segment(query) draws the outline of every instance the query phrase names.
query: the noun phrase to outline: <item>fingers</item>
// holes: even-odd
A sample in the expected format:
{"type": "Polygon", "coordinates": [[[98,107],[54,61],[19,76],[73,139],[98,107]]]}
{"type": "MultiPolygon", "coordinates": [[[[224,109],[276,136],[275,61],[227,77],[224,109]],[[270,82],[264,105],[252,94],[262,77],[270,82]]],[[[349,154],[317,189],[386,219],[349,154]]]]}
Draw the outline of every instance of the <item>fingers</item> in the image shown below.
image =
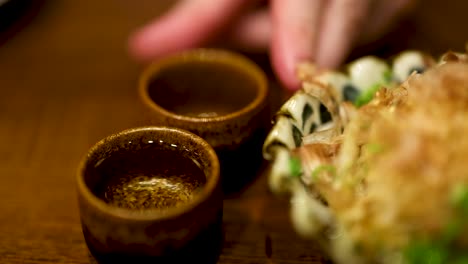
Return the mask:
{"type": "Polygon", "coordinates": [[[320,67],[327,68],[334,68],[340,65],[345,60],[357,37],[360,35],[367,18],[368,13],[370,6],[370,0],[332,0],[326,8],[322,23],[320,34],[320,41],[318,45],[318,49],[316,58],[316,62],[320,67]]]}
{"type": "Polygon", "coordinates": [[[240,17],[234,25],[233,23],[231,30],[226,34],[228,35],[227,42],[235,47],[243,50],[252,51],[263,51],[269,48],[271,39],[271,22],[269,12],[265,9],[260,10],[252,12],[240,17]]]}
{"type": "Polygon", "coordinates": [[[324,0],[294,0],[290,1],[280,0],[273,0],[271,4],[271,21],[272,25],[271,40],[271,60],[274,68],[281,82],[289,89],[293,90],[299,88],[299,81],[296,75],[296,68],[299,63],[313,60],[316,54],[315,53],[317,42],[318,31],[324,0]]]}
{"type": "Polygon", "coordinates": [[[162,17],[158,18],[142,28],[131,37],[129,41],[130,51],[133,56],[142,60],[147,60],[161,56],[166,54],[201,45],[205,42],[227,24],[242,8],[249,0],[185,0],[180,2],[168,13],[162,17]]]}

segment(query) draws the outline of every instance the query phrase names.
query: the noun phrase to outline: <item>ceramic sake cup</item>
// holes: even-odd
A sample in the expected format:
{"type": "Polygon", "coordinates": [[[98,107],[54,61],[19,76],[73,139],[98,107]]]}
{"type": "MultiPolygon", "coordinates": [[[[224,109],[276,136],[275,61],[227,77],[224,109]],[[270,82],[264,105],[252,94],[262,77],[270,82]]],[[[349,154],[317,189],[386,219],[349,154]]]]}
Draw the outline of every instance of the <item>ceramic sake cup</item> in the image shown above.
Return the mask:
{"type": "Polygon", "coordinates": [[[220,248],[222,233],[222,196],[219,179],[219,163],[215,152],[207,142],[195,134],[181,129],[164,127],[140,127],[127,130],[111,135],[94,145],[80,163],[77,175],[77,190],[81,222],[85,240],[91,253],[101,262],[135,263],[146,262],[165,262],[184,261],[180,258],[199,259],[204,262],[213,257],[216,248],[220,248]],[[196,179],[194,175],[202,176],[196,179]],[[211,245],[211,249],[204,248],[211,245]]]}
{"type": "Polygon", "coordinates": [[[214,49],[196,49],[175,54],[157,61],[150,65],[141,75],[139,81],[139,95],[146,108],[149,123],[153,125],[163,125],[181,128],[192,132],[204,138],[216,151],[221,163],[223,186],[241,185],[245,174],[254,174],[262,162],[261,148],[270,123],[268,104],[268,82],[264,72],[252,61],[242,55],[224,50],[214,49]]]}

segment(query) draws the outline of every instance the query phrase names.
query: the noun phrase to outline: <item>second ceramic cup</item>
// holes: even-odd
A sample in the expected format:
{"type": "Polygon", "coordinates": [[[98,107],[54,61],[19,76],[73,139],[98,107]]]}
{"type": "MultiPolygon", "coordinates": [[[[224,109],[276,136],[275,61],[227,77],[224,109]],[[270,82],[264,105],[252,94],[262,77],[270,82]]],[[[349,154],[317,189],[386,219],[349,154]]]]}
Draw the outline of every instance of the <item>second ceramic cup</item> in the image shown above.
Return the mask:
{"type": "Polygon", "coordinates": [[[224,190],[236,188],[242,186],[254,174],[262,162],[261,147],[269,122],[269,113],[267,108],[268,94],[268,83],[264,72],[254,63],[242,55],[224,50],[210,49],[196,49],[173,55],[159,60],[148,67],[141,76],[139,82],[139,94],[146,108],[151,125],[164,125],[182,128],[190,131],[204,138],[216,151],[220,159],[224,190]]]}
{"type": "Polygon", "coordinates": [[[77,175],[77,191],[83,235],[90,251],[101,263],[186,263],[192,261],[204,263],[214,263],[222,244],[222,218],[223,206],[221,190],[219,183],[219,163],[213,148],[201,138],[185,130],[163,127],[140,127],[130,129],[108,136],[94,145],[80,163],[77,175]]]}

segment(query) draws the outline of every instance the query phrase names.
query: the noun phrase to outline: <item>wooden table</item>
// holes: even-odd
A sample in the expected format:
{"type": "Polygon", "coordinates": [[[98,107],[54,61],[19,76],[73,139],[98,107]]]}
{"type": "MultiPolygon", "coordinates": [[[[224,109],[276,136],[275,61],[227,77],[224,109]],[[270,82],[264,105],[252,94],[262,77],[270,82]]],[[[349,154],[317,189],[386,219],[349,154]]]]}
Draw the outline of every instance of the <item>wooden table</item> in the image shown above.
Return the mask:
{"type": "MultiPolygon", "coordinates": [[[[123,0],[45,0],[32,2],[32,8],[6,32],[2,32],[0,47],[0,263],[92,263],[81,233],[74,182],[77,163],[90,146],[103,137],[126,128],[142,125],[140,105],[136,93],[136,80],[142,68],[128,57],[126,50],[126,38],[131,31],[168,7],[170,1],[150,0],[127,1],[123,0]]],[[[287,199],[276,197],[268,191],[265,172],[261,174],[243,191],[225,198],[225,241],[218,263],[325,263],[324,259],[314,242],[301,239],[292,230],[289,220],[287,199]]],[[[467,6],[466,1],[460,0],[451,7],[447,5],[436,8],[436,1],[425,1],[423,7],[405,27],[394,35],[401,37],[391,39],[373,52],[387,53],[406,48],[421,48],[434,54],[450,49],[462,49],[467,36],[466,21],[462,14],[467,6]]],[[[259,56],[258,62],[269,72],[265,57],[259,56]]],[[[281,100],[273,98],[273,111],[281,100]]],[[[271,85],[276,94],[281,94],[277,85],[271,85]]]]}

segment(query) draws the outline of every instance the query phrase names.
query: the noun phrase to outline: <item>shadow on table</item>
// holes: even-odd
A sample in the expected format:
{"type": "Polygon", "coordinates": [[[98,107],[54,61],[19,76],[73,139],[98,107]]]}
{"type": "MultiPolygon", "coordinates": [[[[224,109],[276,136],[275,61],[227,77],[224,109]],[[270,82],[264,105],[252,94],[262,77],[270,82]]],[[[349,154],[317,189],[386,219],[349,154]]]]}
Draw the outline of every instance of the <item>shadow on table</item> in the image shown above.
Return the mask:
{"type": "Polygon", "coordinates": [[[254,134],[248,141],[243,144],[236,151],[216,151],[219,158],[221,167],[221,178],[224,195],[227,197],[240,193],[253,183],[259,175],[261,173],[264,162],[262,155],[262,146],[266,134],[266,130],[261,129],[254,134]]]}

